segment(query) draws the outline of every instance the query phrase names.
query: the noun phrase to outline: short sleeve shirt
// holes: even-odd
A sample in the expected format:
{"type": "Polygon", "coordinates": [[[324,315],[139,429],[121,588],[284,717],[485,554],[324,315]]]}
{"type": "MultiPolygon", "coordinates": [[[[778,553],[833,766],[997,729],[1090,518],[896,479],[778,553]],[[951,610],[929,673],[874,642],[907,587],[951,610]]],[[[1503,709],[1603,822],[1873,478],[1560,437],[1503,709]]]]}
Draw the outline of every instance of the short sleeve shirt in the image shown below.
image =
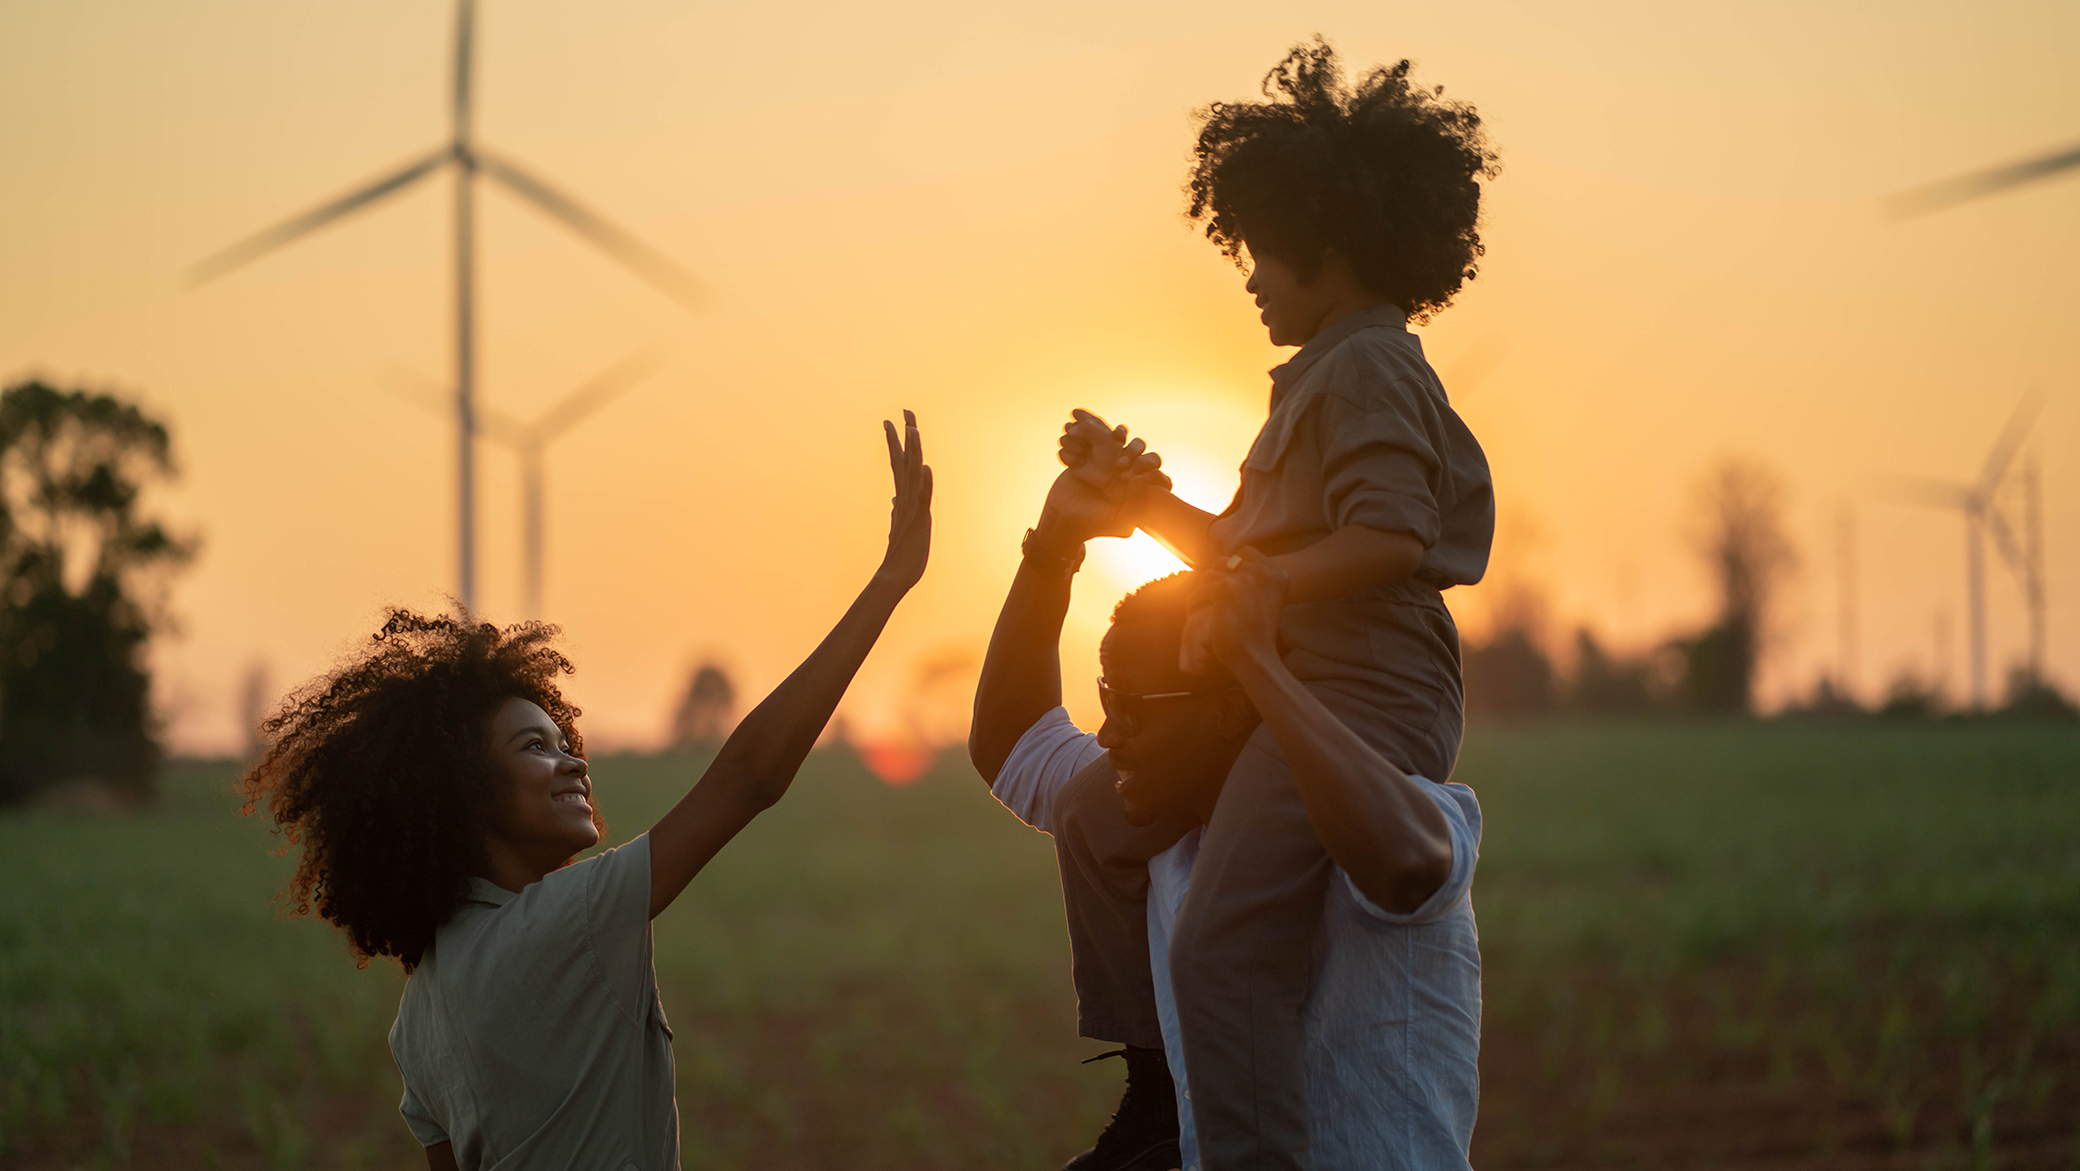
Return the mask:
{"type": "Polygon", "coordinates": [[[661,1006],[652,961],[648,835],[555,872],[515,894],[481,878],[472,879],[466,903],[445,923],[407,982],[389,1042],[405,1086],[400,1112],[423,1146],[449,1142],[461,1171],[525,1171],[541,1167],[614,1171],[677,1171],[679,1162],[671,1032],[661,1006]]]}
{"type": "Polygon", "coordinates": [[[1485,572],[1494,526],[1494,498],[1484,451],[1453,408],[1398,307],[1383,305],[1344,316],[1307,343],[1292,359],[1271,371],[1273,386],[1269,416],[1246,458],[1237,495],[1212,525],[1211,534],[1225,554],[1248,545],[1273,555],[1291,552],[1351,524],[1413,535],[1426,548],[1415,579],[1436,589],[1477,583],[1485,572]]]}
{"type": "MultiPolygon", "coordinates": [[[[1470,787],[1415,778],[1445,816],[1454,857],[1448,878],[1422,906],[1407,914],[1388,912],[1367,898],[1338,866],[1326,894],[1301,1010],[1314,1171],[1466,1171],[1477,1110],[1481,1000],[1478,931],[1471,898],[1482,829],[1482,811],[1470,787]]],[[[1195,828],[1150,861],[1146,921],[1158,1019],[1176,1090],[1184,1171],[1198,1171],[1197,1143],[1169,961],[1170,939],[1187,893],[1204,830],[1195,828]]],[[[1054,798],[1072,777],[1104,755],[1093,734],[1079,730],[1059,706],[1037,720],[1019,739],[992,783],[992,794],[1024,823],[1051,834],[1054,798]]]]}

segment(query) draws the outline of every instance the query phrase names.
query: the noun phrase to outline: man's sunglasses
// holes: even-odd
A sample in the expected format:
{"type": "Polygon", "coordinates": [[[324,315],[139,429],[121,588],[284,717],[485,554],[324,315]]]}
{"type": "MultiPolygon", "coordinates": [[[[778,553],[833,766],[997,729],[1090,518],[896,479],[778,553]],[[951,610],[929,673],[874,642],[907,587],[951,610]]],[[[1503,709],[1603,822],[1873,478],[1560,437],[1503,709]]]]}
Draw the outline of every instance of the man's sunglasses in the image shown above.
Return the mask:
{"type": "Polygon", "coordinates": [[[1168,700],[1215,694],[1233,689],[1235,684],[1206,689],[1148,693],[1123,692],[1109,686],[1101,674],[1096,681],[1102,708],[1108,717],[1124,725],[1121,731],[1130,736],[1136,734],[1142,705],[1151,701],[1168,700]]]}

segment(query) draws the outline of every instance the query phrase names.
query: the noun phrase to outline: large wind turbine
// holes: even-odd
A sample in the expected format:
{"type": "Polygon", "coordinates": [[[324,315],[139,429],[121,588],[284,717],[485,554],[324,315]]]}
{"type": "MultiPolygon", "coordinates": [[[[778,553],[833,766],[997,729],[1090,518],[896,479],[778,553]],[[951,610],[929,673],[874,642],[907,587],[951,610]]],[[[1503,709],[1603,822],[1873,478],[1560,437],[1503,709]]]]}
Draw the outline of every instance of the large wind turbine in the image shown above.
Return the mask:
{"type": "MultiPolygon", "coordinates": [[[[662,347],[652,346],[633,353],[569,393],[532,421],[523,421],[490,407],[476,414],[481,433],[512,450],[518,459],[521,479],[523,612],[526,618],[541,618],[544,547],[545,452],[550,444],[656,370],[663,358],[662,347]]],[[[398,393],[437,413],[447,409],[446,392],[429,387],[425,377],[397,366],[394,371],[411,386],[399,385],[398,393]]]]}
{"type": "Polygon", "coordinates": [[[258,233],[203,260],[189,271],[190,284],[204,284],[277,248],[452,166],[455,172],[455,370],[453,406],[457,423],[458,483],[458,598],[466,608],[475,604],[475,494],[474,439],[479,429],[476,399],[475,182],[480,173],[529,202],[677,300],[694,307],[705,297],[705,286],[676,263],[504,156],[491,152],[474,141],[472,119],[474,0],[458,0],[451,141],[348,193],[258,233]]]}
{"type": "Polygon", "coordinates": [[[1966,520],[1967,588],[1972,706],[1982,710],[1987,702],[1984,543],[1988,535],[2022,586],[2029,611],[2030,638],[2028,668],[2032,680],[2042,679],[2045,640],[2045,599],[2040,484],[2034,452],[2025,458],[2020,469],[2025,508],[2019,537],[2002,506],[1999,496],[2044,399],[2040,390],[2026,394],[1989,453],[1975,482],[1965,485],[1920,477],[1894,477],[1891,481],[1900,494],[1921,504],[1959,509],[1966,520]]]}

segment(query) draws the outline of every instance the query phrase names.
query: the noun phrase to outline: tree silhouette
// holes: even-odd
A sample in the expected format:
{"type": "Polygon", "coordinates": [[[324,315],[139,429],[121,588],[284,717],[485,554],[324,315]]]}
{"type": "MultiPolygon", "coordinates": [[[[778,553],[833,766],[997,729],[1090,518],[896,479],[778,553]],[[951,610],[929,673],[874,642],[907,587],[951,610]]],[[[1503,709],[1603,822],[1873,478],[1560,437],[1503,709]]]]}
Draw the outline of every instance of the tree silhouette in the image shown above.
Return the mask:
{"type": "Polygon", "coordinates": [[[673,719],[670,744],[676,751],[718,746],[726,737],[734,717],[735,688],[726,672],[714,662],[703,662],[695,670],[673,719]]]}
{"type": "Polygon", "coordinates": [[[1771,606],[1782,583],[1797,564],[1796,554],[1783,528],[1783,484],[1770,468],[1744,459],[1728,459],[1711,470],[1697,491],[1698,522],[1692,537],[1717,584],[1720,597],[1717,621],[1695,636],[1677,643],[1686,663],[1679,692],[1686,707],[1707,712],[1746,712],[1752,710],[1754,683],[1771,606]]]}
{"type": "Polygon", "coordinates": [[[193,547],[138,511],[144,489],[175,475],[166,427],[115,396],[59,389],[31,380],[0,393],[0,642],[0,803],[21,801],[47,786],[91,779],[129,796],[146,797],[160,754],[149,711],[150,678],[142,657],[151,636],[167,624],[160,601],[166,574],[189,558],[193,547]]]}

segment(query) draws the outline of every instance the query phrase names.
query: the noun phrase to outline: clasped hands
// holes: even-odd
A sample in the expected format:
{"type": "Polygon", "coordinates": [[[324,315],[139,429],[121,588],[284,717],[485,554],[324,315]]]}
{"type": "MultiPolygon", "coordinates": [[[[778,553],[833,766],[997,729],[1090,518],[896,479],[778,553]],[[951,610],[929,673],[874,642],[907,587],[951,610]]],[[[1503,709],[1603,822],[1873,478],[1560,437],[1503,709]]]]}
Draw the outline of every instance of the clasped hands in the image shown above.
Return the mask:
{"type": "MultiPolygon", "coordinates": [[[[1126,426],[1111,426],[1095,414],[1077,408],[1059,440],[1058,458],[1066,466],[1049,491],[1039,531],[1055,548],[1101,536],[1127,537],[1141,524],[1155,502],[1173,487],[1159,454],[1148,450],[1145,440],[1129,437],[1126,426]]],[[[1180,650],[1180,668],[1193,676],[1209,671],[1216,661],[1238,672],[1248,663],[1267,665],[1277,661],[1277,628],[1289,584],[1286,572],[1254,548],[1247,548],[1197,567],[1200,579],[1191,594],[1180,650]]]]}

